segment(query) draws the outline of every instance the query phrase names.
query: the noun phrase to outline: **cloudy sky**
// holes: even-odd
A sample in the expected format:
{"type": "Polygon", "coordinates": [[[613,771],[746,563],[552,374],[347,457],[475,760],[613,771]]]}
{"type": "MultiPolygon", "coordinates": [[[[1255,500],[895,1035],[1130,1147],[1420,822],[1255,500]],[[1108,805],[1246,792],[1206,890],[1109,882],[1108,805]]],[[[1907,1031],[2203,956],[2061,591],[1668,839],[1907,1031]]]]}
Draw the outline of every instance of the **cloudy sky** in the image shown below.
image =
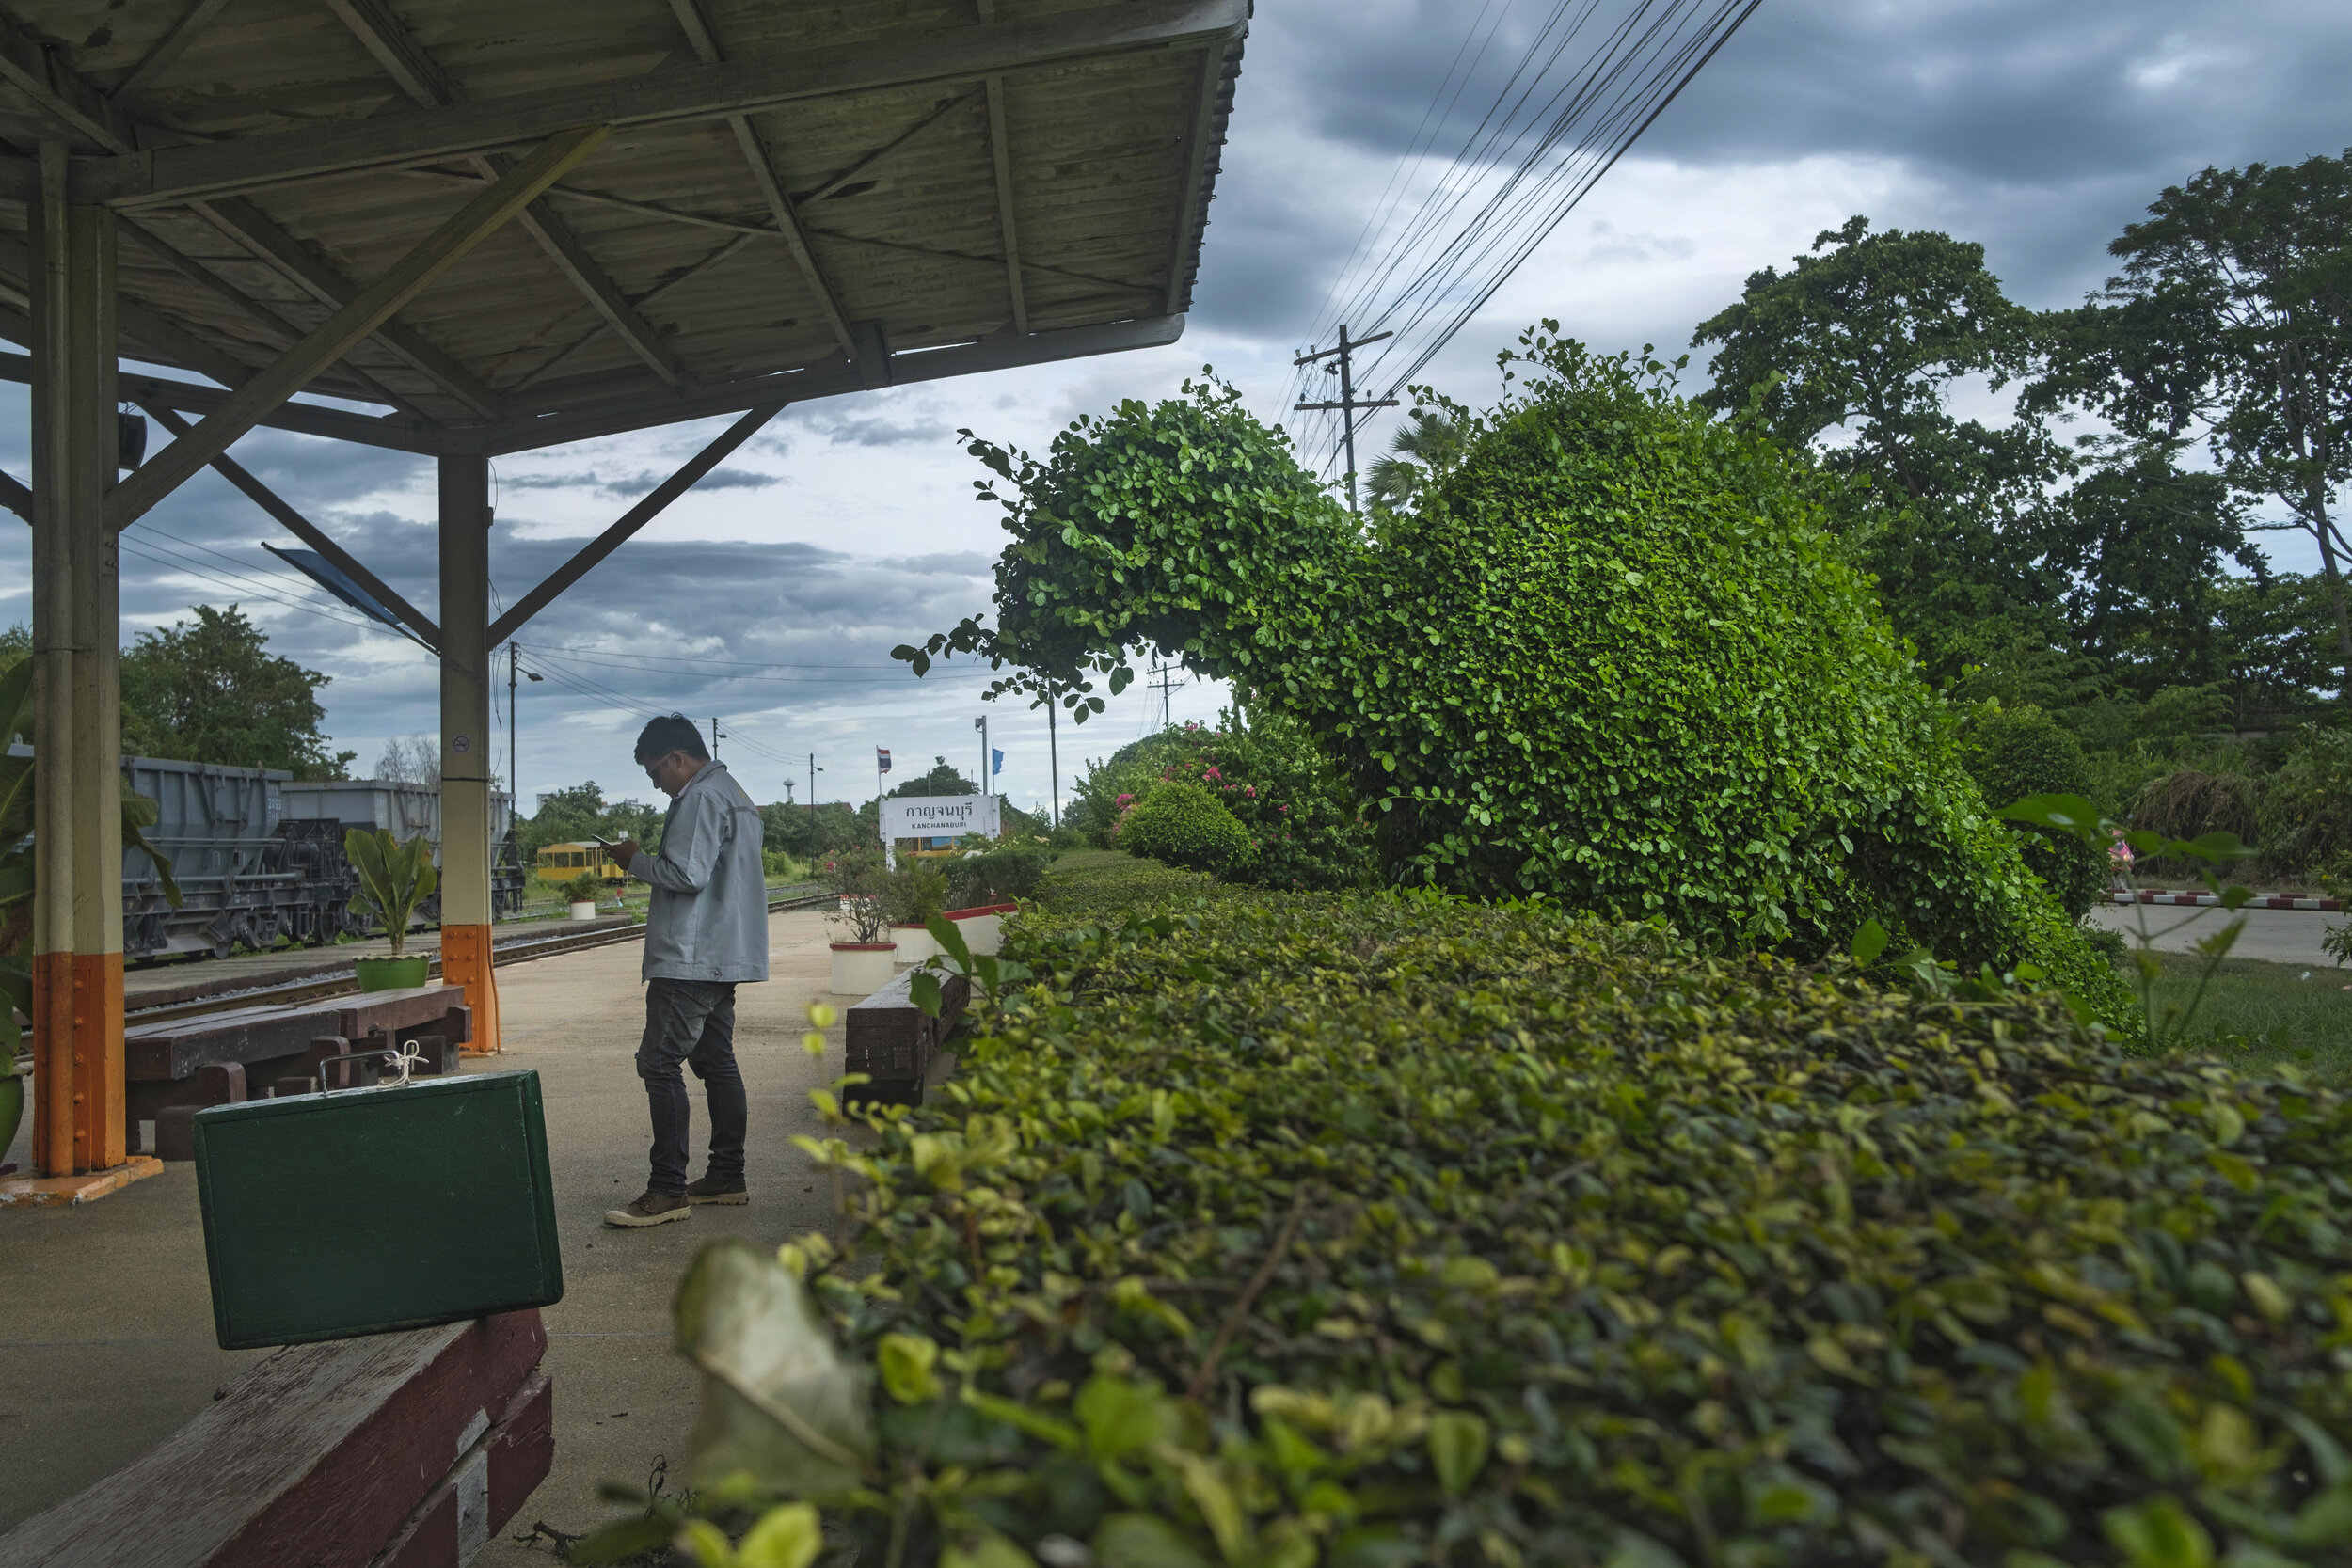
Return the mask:
{"type": "MultiPolygon", "coordinates": [[[[977,683],[953,667],[914,682],[886,651],[988,607],[988,567],[1002,539],[953,435],[959,426],[1036,448],[1070,419],[1126,396],[1159,397],[1209,363],[1273,418],[1288,397],[1293,352],[1327,336],[1335,285],[1387,194],[1412,198],[1449,171],[1416,145],[1456,146],[1557,0],[1262,0],[1249,42],[1188,332],[1170,349],[882,392],[792,409],[525,631],[523,663],[548,675],[520,697],[519,774],[524,795],[589,778],[631,786],[628,745],[644,714],[675,708],[722,724],[722,753],[761,800],[805,794],[811,752],[823,799],[870,797],[874,746],[918,766],[940,752],[972,771],[983,713],[1008,757],[1000,784],[1018,801],[1042,800],[1050,784],[1042,714],[977,701],[977,683]],[[1479,59],[1449,119],[1429,114],[1453,68],[1479,59]]],[[[1539,316],[1603,349],[1685,346],[1694,324],[1734,299],[1749,272],[1786,260],[1851,214],[1980,240],[2014,298],[2042,309],[2076,302],[2106,274],[2103,245],[2161,189],[2206,166],[2289,160],[2352,147],[2352,6],[2317,0],[1770,0],[1461,331],[1420,378],[1474,404],[1492,397],[1494,353],[1539,316]]],[[[328,673],[328,731],[367,768],[389,737],[436,728],[437,674],[427,656],[304,587],[258,546],[286,542],[249,503],[208,473],[125,534],[125,640],[201,602],[243,604],[281,651],[328,673]]],[[[722,420],[500,460],[493,565],[498,593],[511,600],[725,424],[722,420]]],[[[432,467],[422,460],[260,431],[234,453],[428,610],[434,603],[432,467]]],[[[1162,694],[1135,692],[1059,740],[1063,781],[1159,720],[1162,694]]],[[[27,618],[25,535],[0,549],[0,623],[27,618]]],[[[0,386],[0,467],[25,473],[24,389],[0,386]]],[[[1182,683],[1165,696],[1177,719],[1213,717],[1219,693],[1182,683]]]]}

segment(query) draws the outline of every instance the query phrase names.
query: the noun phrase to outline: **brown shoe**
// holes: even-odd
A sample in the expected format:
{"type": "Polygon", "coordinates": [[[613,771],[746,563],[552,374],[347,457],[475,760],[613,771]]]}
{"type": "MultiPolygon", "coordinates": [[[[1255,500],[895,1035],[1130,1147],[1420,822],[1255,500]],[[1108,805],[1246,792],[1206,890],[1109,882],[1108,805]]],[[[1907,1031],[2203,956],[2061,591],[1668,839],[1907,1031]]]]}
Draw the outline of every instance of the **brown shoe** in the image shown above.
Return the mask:
{"type": "Polygon", "coordinates": [[[689,1200],[685,1196],[657,1193],[650,1189],[625,1207],[608,1211],[603,1217],[606,1226],[615,1227],[644,1227],[690,1218],[691,1211],[689,1200]]]}
{"type": "Polygon", "coordinates": [[[690,1183],[687,1189],[688,1201],[694,1204],[742,1205],[748,1204],[748,1192],[745,1182],[723,1183],[711,1178],[707,1177],[690,1183]]]}

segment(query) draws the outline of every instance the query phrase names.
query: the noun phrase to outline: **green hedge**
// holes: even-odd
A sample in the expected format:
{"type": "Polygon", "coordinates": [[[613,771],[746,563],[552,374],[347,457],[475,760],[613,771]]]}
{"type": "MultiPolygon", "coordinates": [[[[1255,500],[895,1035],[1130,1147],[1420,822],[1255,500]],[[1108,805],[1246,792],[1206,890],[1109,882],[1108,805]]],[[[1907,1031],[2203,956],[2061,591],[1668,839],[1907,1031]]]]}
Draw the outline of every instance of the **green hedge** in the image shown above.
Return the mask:
{"type": "Polygon", "coordinates": [[[1199,871],[1232,874],[1255,863],[1258,848],[1247,829],[1225,804],[1200,783],[1173,778],[1160,781],[1125,816],[1118,831],[1118,847],[1132,854],[1199,871]]]}
{"type": "Polygon", "coordinates": [[[1706,957],[1661,931],[1413,895],[1273,895],[1073,856],[1007,933],[1038,979],[964,1052],[941,1101],[882,1116],[846,1245],[858,1261],[811,1275],[837,1334],[881,1368],[867,1482],[827,1502],[867,1562],[972,1568],[1342,1568],[1844,1564],[2271,1568],[2344,1560],[2352,1544],[2351,1114],[2333,1094],[2200,1060],[2148,1062],[2081,1033],[2055,1000],[1925,1001],[1833,971],[1706,957]]]}
{"type": "MultiPolygon", "coordinates": [[[[2038,707],[2029,705],[2005,709],[1988,705],[1968,722],[1963,736],[1963,760],[1987,803],[1998,809],[2034,795],[2090,795],[2093,788],[2092,771],[2079,740],[2038,707]]],[[[2100,848],[2046,829],[2015,827],[2026,865],[2042,878],[2069,918],[2079,922],[2107,893],[2110,874],[2106,856],[2100,848]]]]}

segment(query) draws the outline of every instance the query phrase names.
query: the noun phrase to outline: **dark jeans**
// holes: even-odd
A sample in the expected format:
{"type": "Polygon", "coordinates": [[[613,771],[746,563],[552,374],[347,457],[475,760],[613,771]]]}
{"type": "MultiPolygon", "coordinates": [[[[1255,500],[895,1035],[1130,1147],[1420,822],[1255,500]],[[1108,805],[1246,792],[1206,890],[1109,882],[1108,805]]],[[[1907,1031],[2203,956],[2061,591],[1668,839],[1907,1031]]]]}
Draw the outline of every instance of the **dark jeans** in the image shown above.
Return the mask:
{"type": "Polygon", "coordinates": [[[686,1191],[691,1106],[678,1067],[684,1060],[703,1082],[712,1128],[705,1175],[720,1182],[739,1183],[743,1180],[747,1099],[733,1050],[735,984],[657,978],[647,982],[645,1029],[635,1063],[647,1089],[652,1123],[650,1191],[679,1196],[686,1191]]]}

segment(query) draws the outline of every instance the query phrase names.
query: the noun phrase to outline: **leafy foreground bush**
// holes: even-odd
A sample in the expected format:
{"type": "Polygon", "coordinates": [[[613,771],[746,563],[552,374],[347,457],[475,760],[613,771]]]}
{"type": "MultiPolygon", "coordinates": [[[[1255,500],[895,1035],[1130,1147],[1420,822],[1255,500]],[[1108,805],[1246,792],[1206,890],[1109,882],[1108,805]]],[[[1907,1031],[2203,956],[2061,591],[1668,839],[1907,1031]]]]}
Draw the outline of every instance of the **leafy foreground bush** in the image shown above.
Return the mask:
{"type": "Polygon", "coordinates": [[[1154,859],[1184,868],[1214,873],[1238,872],[1256,860],[1257,846],[1234,814],[1202,784],[1173,778],[1160,782],[1122,817],[1117,835],[1118,847],[1140,857],[1154,859]]]}
{"type": "MultiPolygon", "coordinates": [[[[841,1244],[811,1236],[773,1261],[738,1243],[707,1251],[681,1297],[681,1340],[707,1375],[695,1465],[708,1511],[741,1529],[744,1563],[805,1568],[820,1551],[816,1512],[779,1494],[823,1504],[832,1562],[868,1568],[1342,1568],[1847,1564],[2274,1568],[2342,1560],[2352,1541],[2352,1251],[2341,1227],[2352,1117],[2331,1095],[2201,1061],[2147,1062],[2084,1036],[2052,1000],[1920,1001],[1838,973],[1708,958],[1651,928],[1406,895],[1261,895],[1205,882],[1111,918],[1058,874],[1008,938],[1037,976],[966,1049],[942,1102],[880,1113],[870,1148],[832,1153],[862,1180],[841,1244]]],[[[671,1540],[682,1519],[660,1502],[599,1549],[671,1540]]],[[[730,1560],[726,1537],[699,1520],[680,1539],[709,1563],[730,1560]]],[[[1127,894],[1179,881],[1141,867],[1118,879],[1127,894]]]]}

